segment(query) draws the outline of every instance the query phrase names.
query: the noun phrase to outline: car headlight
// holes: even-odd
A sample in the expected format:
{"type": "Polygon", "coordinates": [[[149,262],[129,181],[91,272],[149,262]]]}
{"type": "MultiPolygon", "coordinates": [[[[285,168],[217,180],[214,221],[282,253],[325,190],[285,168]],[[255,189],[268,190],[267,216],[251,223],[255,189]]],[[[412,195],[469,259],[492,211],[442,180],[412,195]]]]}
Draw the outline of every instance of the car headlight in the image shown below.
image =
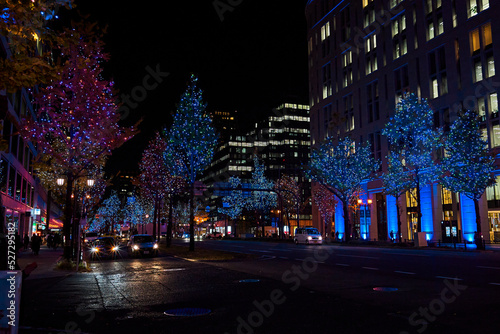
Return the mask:
{"type": "Polygon", "coordinates": [[[135,245],[133,247],[134,250],[139,250],[139,246],[135,245]]]}
{"type": "Polygon", "coordinates": [[[308,240],[312,240],[312,237],[310,236],[307,237],[308,240]]]}
{"type": "Polygon", "coordinates": [[[322,237],[320,236],[317,238],[320,240],[322,240],[322,237]]]}
{"type": "Polygon", "coordinates": [[[119,246],[113,246],[112,249],[113,252],[115,252],[119,250],[119,246]]]}
{"type": "Polygon", "coordinates": [[[156,249],[158,249],[158,244],[154,244],[153,248],[156,249]]]}
{"type": "Polygon", "coordinates": [[[91,252],[99,252],[99,249],[95,247],[92,247],[91,250],[91,252]]]}

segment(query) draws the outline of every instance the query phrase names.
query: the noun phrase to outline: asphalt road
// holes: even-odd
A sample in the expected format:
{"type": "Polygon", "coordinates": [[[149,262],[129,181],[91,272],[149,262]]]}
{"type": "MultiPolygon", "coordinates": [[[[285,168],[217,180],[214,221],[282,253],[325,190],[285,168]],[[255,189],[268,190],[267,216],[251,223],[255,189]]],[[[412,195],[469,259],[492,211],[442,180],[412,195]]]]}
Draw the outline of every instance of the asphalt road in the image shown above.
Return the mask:
{"type": "Polygon", "coordinates": [[[196,262],[165,256],[155,258],[104,260],[92,263],[93,272],[68,275],[54,278],[28,279],[24,282],[20,333],[281,333],[497,333],[500,328],[500,253],[454,252],[329,246],[305,246],[260,242],[214,240],[197,242],[195,246],[255,254],[255,259],[218,262],[196,262]],[[208,311],[207,315],[189,316],[173,316],[164,314],[168,310],[197,312],[208,311]]]}

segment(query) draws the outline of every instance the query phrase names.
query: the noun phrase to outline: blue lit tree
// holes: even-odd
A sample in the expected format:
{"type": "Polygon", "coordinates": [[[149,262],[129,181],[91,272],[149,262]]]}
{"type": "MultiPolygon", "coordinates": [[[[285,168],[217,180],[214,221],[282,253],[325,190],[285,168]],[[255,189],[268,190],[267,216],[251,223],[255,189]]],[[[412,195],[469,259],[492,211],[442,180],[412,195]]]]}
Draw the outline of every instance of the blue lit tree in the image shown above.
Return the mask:
{"type": "MultiPolygon", "coordinates": [[[[475,208],[477,232],[481,234],[481,226],[479,200],[484,193],[487,187],[494,184],[495,180],[493,176],[495,159],[488,148],[488,143],[483,137],[479,127],[480,123],[476,111],[465,111],[458,114],[458,118],[453,123],[444,140],[445,155],[442,161],[442,175],[440,181],[443,186],[454,192],[463,194],[473,200],[475,208]]],[[[483,246],[481,241],[476,239],[479,248],[483,246]]]]}
{"type": "Polygon", "coordinates": [[[333,217],[335,213],[335,209],[337,204],[337,200],[335,197],[335,195],[324,186],[320,184],[312,191],[314,204],[318,207],[319,212],[322,219],[323,223],[328,224],[332,222],[333,217]]]}
{"type": "MultiPolygon", "coordinates": [[[[297,210],[298,205],[301,198],[301,189],[299,185],[295,180],[295,179],[287,175],[282,175],[277,181],[275,185],[276,191],[279,193],[284,213],[287,219],[289,229],[290,231],[290,214],[293,212],[299,213],[297,210]]],[[[281,234],[284,235],[284,233],[281,234]]]]}
{"type": "Polygon", "coordinates": [[[369,179],[374,171],[378,169],[379,163],[375,161],[371,154],[371,151],[368,145],[358,144],[357,146],[349,137],[341,138],[338,142],[332,137],[327,137],[318,148],[313,149],[308,167],[307,173],[310,178],[326,187],[331,192],[342,202],[344,219],[344,240],[349,242],[351,229],[349,210],[349,206],[357,197],[362,191],[361,183],[369,179]]]}
{"type": "MultiPolygon", "coordinates": [[[[235,220],[240,216],[245,206],[246,198],[243,193],[241,179],[238,177],[231,177],[229,180],[229,185],[232,189],[229,195],[222,197],[223,208],[218,208],[218,212],[227,215],[230,219],[235,220]]],[[[236,234],[236,228],[234,232],[236,234]]]]}
{"type": "Polygon", "coordinates": [[[433,112],[426,100],[420,98],[414,94],[406,94],[396,106],[395,114],[386,125],[382,133],[387,136],[391,154],[401,162],[404,172],[412,179],[413,186],[416,190],[417,214],[417,231],[421,232],[421,219],[422,215],[421,211],[420,190],[426,185],[433,182],[437,178],[438,167],[435,163],[433,157],[441,143],[442,130],[434,128],[433,112]]]}
{"type": "Polygon", "coordinates": [[[104,226],[100,226],[100,230],[104,230],[106,234],[107,233],[112,233],[120,228],[118,222],[121,218],[122,206],[121,202],[116,192],[117,191],[113,191],[110,197],[104,200],[102,206],[98,210],[98,214],[103,218],[104,222],[104,226]]]}
{"type": "Polygon", "coordinates": [[[389,152],[387,159],[387,171],[382,176],[384,187],[384,193],[395,197],[396,200],[398,231],[398,241],[402,243],[401,226],[401,216],[399,201],[400,196],[404,195],[406,192],[411,190],[414,186],[412,175],[406,171],[403,161],[401,160],[401,156],[393,152],[389,152]]]}
{"type": "Polygon", "coordinates": [[[190,251],[194,251],[194,187],[197,176],[211,163],[218,138],[210,117],[206,112],[206,106],[202,98],[202,91],[197,87],[198,80],[193,74],[186,90],[182,97],[177,107],[177,112],[174,116],[173,123],[170,129],[166,134],[167,142],[167,147],[164,154],[165,162],[174,176],[178,176],[183,178],[189,186],[190,190],[190,251]]]}

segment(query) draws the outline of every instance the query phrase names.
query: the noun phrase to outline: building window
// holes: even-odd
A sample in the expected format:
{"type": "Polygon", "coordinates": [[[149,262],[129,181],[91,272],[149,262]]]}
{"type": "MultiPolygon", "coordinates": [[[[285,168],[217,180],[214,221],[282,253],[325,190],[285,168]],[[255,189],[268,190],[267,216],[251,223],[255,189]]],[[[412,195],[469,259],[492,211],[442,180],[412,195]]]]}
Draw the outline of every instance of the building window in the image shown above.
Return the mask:
{"type": "Polygon", "coordinates": [[[445,49],[446,48],[442,47],[437,50],[429,53],[429,69],[431,98],[436,98],[445,94],[448,92],[447,78],[446,69],[446,64],[445,49]]]}
{"type": "Polygon", "coordinates": [[[498,97],[497,93],[493,93],[489,95],[489,109],[490,113],[495,114],[497,115],[492,115],[492,117],[498,117],[498,97]]]}
{"type": "Polygon", "coordinates": [[[409,82],[408,65],[404,65],[394,71],[394,78],[396,101],[396,105],[405,93],[409,91],[409,82]]]}
{"type": "Polygon", "coordinates": [[[492,145],[493,147],[497,147],[500,146],[500,125],[498,121],[497,120],[494,124],[493,122],[492,133],[492,145]]]}
{"type": "Polygon", "coordinates": [[[350,38],[351,29],[350,22],[350,10],[348,6],[340,13],[340,18],[341,22],[340,23],[341,35],[341,39],[343,43],[349,40],[350,38]]]}
{"type": "Polygon", "coordinates": [[[322,52],[323,58],[327,56],[330,52],[330,32],[331,34],[330,26],[330,22],[327,22],[326,24],[321,27],[321,36],[322,52]]]}
{"type": "Polygon", "coordinates": [[[350,50],[345,51],[342,56],[343,77],[343,86],[344,88],[351,84],[352,84],[353,80],[352,63],[352,50],[348,49],[350,50]]]}
{"type": "Polygon", "coordinates": [[[390,3],[390,7],[393,8],[402,2],[404,0],[391,0],[390,3]]]}
{"type": "Polygon", "coordinates": [[[323,99],[324,99],[332,95],[333,91],[332,89],[331,74],[331,63],[329,63],[324,66],[323,65],[322,71],[323,91],[323,99]]]}
{"type": "Polygon", "coordinates": [[[495,75],[495,68],[494,59],[493,55],[489,55],[486,60],[487,64],[487,69],[486,73],[488,79],[489,78],[495,75]]]}
{"type": "Polygon", "coordinates": [[[474,82],[477,82],[483,80],[482,67],[482,65],[480,57],[476,57],[473,61],[473,68],[474,82]]]}
{"type": "Polygon", "coordinates": [[[370,74],[378,69],[377,55],[376,48],[377,48],[376,35],[374,34],[370,34],[365,40],[365,53],[366,75],[370,74]]]}
{"type": "Polygon", "coordinates": [[[405,12],[402,13],[392,20],[392,27],[391,32],[392,30],[393,46],[393,59],[396,59],[406,54],[407,52],[406,24],[406,19],[405,12]]]}
{"type": "Polygon", "coordinates": [[[489,0],[468,0],[468,16],[469,18],[474,16],[483,11],[489,8],[489,0]]]}
{"type": "Polygon", "coordinates": [[[355,129],[354,114],[354,106],[353,95],[351,94],[349,95],[348,95],[343,98],[344,106],[345,131],[347,132],[351,131],[355,129]]]}
{"type": "Polygon", "coordinates": [[[379,107],[379,90],[378,81],[375,81],[367,85],[367,102],[368,118],[368,122],[371,123],[371,122],[379,120],[380,116],[379,107]]]}

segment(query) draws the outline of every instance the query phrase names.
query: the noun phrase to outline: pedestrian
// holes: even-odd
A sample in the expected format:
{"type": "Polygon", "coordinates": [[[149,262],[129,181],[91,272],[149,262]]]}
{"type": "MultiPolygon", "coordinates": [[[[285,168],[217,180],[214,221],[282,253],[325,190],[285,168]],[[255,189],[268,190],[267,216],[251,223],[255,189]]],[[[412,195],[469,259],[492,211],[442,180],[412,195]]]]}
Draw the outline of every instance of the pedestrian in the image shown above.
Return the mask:
{"type": "Polygon", "coordinates": [[[39,253],[41,242],[41,237],[37,235],[34,235],[32,238],[32,243],[31,247],[33,251],[34,254],[36,255],[40,254],[39,253]]]}
{"type": "Polygon", "coordinates": [[[61,241],[60,235],[57,232],[54,236],[53,243],[54,250],[56,250],[61,241]]]}
{"type": "Polygon", "coordinates": [[[49,233],[46,239],[47,241],[47,246],[48,248],[52,248],[53,246],[53,239],[54,237],[52,233],[49,233]]]}
{"type": "Polygon", "coordinates": [[[339,232],[338,230],[335,234],[335,240],[339,240],[339,232]]]}
{"type": "Polygon", "coordinates": [[[25,234],[24,239],[24,251],[27,251],[28,250],[30,238],[29,238],[28,234],[25,234]]]}
{"type": "Polygon", "coordinates": [[[394,232],[395,231],[391,230],[390,235],[391,242],[394,242],[394,232]]]}

